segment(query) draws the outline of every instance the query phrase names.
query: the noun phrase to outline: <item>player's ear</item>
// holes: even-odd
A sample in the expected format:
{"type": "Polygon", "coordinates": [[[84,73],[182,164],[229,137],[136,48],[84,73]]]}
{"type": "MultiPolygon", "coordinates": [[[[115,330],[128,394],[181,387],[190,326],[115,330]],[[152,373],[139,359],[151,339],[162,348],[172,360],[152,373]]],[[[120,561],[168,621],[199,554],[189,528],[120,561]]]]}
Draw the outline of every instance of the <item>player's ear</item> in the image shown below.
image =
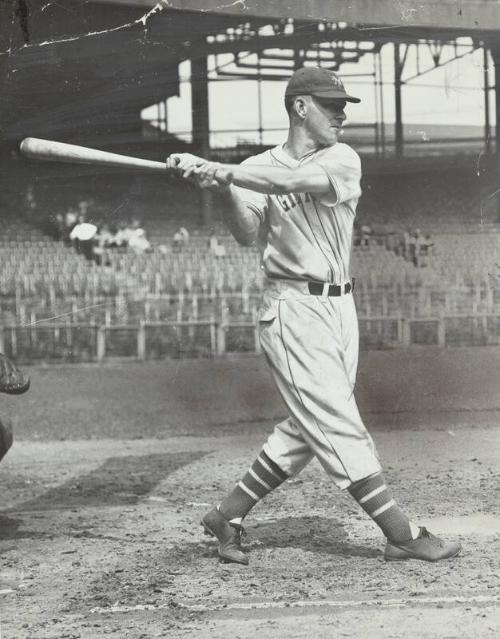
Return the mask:
{"type": "Polygon", "coordinates": [[[298,96],[295,100],[294,107],[294,109],[296,113],[300,119],[304,119],[306,117],[307,111],[307,103],[306,98],[302,96],[298,96]]]}

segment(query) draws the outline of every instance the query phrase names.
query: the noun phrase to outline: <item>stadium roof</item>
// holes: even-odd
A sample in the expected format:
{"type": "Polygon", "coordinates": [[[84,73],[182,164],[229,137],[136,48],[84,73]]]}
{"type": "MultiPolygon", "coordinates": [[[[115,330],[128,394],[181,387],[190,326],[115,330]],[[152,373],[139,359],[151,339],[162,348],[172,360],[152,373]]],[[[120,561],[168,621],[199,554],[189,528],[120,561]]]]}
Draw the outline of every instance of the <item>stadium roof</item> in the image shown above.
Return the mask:
{"type": "Polygon", "coordinates": [[[29,134],[73,141],[85,139],[89,144],[109,141],[119,132],[138,126],[139,109],[178,93],[178,65],[180,61],[228,51],[257,51],[264,48],[291,48],[328,38],[330,25],[340,27],[330,39],[382,42],[414,42],[424,38],[448,41],[465,34],[492,44],[499,42],[500,20],[500,0],[471,0],[459,3],[455,0],[375,0],[186,0],[107,0],[71,1],[71,12],[62,3],[30,0],[23,15],[20,2],[14,14],[10,3],[0,3],[0,102],[0,118],[4,139],[12,143],[29,134]],[[278,27],[273,39],[261,37],[259,27],[268,23],[278,27]],[[299,28],[291,34],[283,28],[288,18],[294,18],[299,28]]]}
{"type": "Polygon", "coordinates": [[[491,30],[500,29],[500,0],[468,0],[464,1],[450,0],[396,0],[297,0],[159,0],[96,0],[101,3],[151,8],[157,5],[162,5],[167,9],[270,18],[278,18],[287,17],[304,20],[331,20],[353,24],[414,27],[424,27],[466,30],[491,30]]]}

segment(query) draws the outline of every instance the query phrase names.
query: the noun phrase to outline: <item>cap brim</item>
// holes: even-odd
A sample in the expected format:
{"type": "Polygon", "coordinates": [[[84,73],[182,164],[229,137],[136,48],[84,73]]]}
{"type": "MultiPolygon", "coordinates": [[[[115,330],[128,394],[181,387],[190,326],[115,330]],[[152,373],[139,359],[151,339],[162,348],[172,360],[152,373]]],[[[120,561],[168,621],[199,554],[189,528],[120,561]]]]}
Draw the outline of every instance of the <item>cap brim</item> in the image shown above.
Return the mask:
{"type": "Polygon", "coordinates": [[[360,103],[361,99],[355,97],[350,95],[333,90],[329,91],[315,91],[312,95],[323,98],[328,98],[340,100],[344,100],[348,102],[355,103],[360,103]]]}

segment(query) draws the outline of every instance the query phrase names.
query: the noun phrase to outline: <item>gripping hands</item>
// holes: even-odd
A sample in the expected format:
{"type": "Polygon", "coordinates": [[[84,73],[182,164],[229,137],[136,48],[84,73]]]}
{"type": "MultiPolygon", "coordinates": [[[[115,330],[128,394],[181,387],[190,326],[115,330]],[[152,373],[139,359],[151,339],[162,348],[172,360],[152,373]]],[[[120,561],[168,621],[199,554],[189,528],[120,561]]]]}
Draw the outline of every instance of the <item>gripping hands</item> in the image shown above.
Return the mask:
{"type": "Polygon", "coordinates": [[[166,165],[168,169],[173,169],[181,177],[185,179],[192,178],[196,184],[202,188],[223,188],[229,186],[233,180],[233,173],[227,166],[216,162],[207,161],[206,159],[187,153],[182,153],[178,154],[171,154],[166,160],[166,165]]]}

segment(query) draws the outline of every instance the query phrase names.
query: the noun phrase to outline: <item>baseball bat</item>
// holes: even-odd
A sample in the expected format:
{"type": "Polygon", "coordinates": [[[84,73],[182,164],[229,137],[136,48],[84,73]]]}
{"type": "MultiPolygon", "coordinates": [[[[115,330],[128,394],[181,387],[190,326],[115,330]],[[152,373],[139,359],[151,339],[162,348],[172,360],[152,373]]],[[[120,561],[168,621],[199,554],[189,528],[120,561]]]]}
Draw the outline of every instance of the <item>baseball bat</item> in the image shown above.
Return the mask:
{"type": "Polygon", "coordinates": [[[49,140],[27,137],[20,143],[20,150],[25,156],[36,159],[64,162],[133,169],[142,169],[151,172],[174,172],[175,170],[168,168],[165,163],[103,151],[91,148],[49,140]]]}

